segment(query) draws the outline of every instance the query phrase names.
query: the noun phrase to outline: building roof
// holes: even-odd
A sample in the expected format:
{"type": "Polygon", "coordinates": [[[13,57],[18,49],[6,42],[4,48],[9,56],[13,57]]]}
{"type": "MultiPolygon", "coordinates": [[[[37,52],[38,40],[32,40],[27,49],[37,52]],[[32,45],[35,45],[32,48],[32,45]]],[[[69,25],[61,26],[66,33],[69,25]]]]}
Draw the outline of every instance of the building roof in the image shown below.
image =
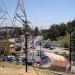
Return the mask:
{"type": "Polygon", "coordinates": [[[64,61],[57,60],[53,61],[52,65],[55,66],[61,67],[65,68],[69,66],[69,62],[66,60],[64,61]]]}
{"type": "Polygon", "coordinates": [[[60,55],[54,54],[56,53],[44,52],[49,58],[54,58],[52,59],[57,60],[64,61],[65,59],[65,57],[60,55]]]}

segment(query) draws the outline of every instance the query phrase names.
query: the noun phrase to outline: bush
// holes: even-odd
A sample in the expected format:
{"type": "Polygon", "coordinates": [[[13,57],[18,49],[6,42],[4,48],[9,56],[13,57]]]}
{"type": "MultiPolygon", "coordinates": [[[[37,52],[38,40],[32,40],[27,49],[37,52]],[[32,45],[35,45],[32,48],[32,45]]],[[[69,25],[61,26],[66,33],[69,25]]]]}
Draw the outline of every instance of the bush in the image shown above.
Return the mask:
{"type": "Polygon", "coordinates": [[[68,33],[67,35],[60,39],[58,39],[58,40],[62,47],[67,48],[68,48],[70,43],[70,38],[68,33]]]}

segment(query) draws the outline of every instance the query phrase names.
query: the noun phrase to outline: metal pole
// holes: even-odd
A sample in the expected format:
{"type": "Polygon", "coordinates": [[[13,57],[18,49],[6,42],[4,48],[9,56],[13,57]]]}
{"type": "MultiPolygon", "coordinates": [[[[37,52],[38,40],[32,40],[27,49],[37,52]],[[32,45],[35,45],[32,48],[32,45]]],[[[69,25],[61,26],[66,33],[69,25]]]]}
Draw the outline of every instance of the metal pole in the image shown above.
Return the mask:
{"type": "Polygon", "coordinates": [[[41,40],[40,42],[40,59],[41,57],[41,40]]]}
{"type": "Polygon", "coordinates": [[[32,33],[32,48],[33,46],[32,51],[33,51],[32,58],[33,61],[34,57],[33,59],[34,56],[34,48],[33,50],[34,46],[34,35],[32,33]]]}
{"type": "Polygon", "coordinates": [[[71,70],[71,31],[70,33],[70,72],[71,70]]]}
{"type": "Polygon", "coordinates": [[[25,59],[26,69],[26,73],[27,71],[27,52],[28,54],[27,49],[27,35],[25,33],[25,59]]]}
{"type": "Polygon", "coordinates": [[[41,41],[40,43],[40,58],[41,56],[41,41]]]}

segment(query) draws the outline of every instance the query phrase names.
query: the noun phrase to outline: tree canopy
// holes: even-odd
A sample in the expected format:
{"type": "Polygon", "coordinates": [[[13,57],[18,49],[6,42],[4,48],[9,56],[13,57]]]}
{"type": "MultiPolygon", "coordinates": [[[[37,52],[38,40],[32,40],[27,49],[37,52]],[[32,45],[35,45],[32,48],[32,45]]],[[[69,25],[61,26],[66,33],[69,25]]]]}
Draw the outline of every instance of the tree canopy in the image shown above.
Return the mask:
{"type": "Polygon", "coordinates": [[[64,36],[68,34],[66,33],[69,33],[75,30],[75,20],[73,20],[71,21],[66,23],[56,24],[51,25],[49,29],[47,30],[43,30],[43,35],[44,33],[43,37],[46,39],[50,38],[52,40],[56,40],[60,37],[64,37],[64,36]]]}

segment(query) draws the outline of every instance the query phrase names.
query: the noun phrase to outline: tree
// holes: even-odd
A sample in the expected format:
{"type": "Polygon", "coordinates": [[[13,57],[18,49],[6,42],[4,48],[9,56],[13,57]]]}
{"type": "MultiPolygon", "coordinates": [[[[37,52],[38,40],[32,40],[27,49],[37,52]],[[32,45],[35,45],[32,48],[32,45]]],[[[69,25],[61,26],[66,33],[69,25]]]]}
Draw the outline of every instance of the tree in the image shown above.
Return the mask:
{"type": "Polygon", "coordinates": [[[0,47],[0,55],[3,55],[4,51],[4,49],[1,45],[0,47]]]}
{"type": "MultiPolygon", "coordinates": [[[[70,21],[66,23],[68,24],[63,23],[59,24],[60,25],[56,24],[51,25],[49,29],[45,29],[47,30],[42,32],[43,34],[44,39],[49,39],[50,38],[52,40],[58,40],[58,38],[63,37],[64,38],[68,33],[68,36],[70,32],[75,31],[75,20],[72,20],[70,23],[70,21]]],[[[65,46],[67,46],[66,43],[65,46]]]]}
{"type": "Polygon", "coordinates": [[[35,27],[34,30],[34,36],[38,36],[39,34],[39,32],[38,27],[35,27]]]}
{"type": "Polygon", "coordinates": [[[75,19],[71,22],[72,26],[72,30],[75,31],[75,19]]]}
{"type": "Polygon", "coordinates": [[[17,37],[21,35],[21,28],[14,28],[14,29],[12,33],[12,37],[17,37]]]}
{"type": "Polygon", "coordinates": [[[72,27],[72,22],[67,22],[67,32],[69,33],[73,30],[72,27]]]}
{"type": "Polygon", "coordinates": [[[59,27],[60,29],[59,25],[55,24],[53,24],[49,29],[49,38],[52,40],[58,40],[56,39],[60,36],[59,29],[60,31],[59,27]]]}
{"type": "Polygon", "coordinates": [[[72,22],[72,27],[75,27],[75,19],[73,20],[72,20],[71,24],[72,22]]]}
{"type": "Polygon", "coordinates": [[[67,29],[66,24],[62,23],[60,25],[60,31],[59,29],[60,36],[64,36],[68,33],[66,33],[67,29]]]}
{"type": "Polygon", "coordinates": [[[49,30],[47,29],[42,29],[41,32],[44,40],[47,40],[49,37],[49,30]]]}

